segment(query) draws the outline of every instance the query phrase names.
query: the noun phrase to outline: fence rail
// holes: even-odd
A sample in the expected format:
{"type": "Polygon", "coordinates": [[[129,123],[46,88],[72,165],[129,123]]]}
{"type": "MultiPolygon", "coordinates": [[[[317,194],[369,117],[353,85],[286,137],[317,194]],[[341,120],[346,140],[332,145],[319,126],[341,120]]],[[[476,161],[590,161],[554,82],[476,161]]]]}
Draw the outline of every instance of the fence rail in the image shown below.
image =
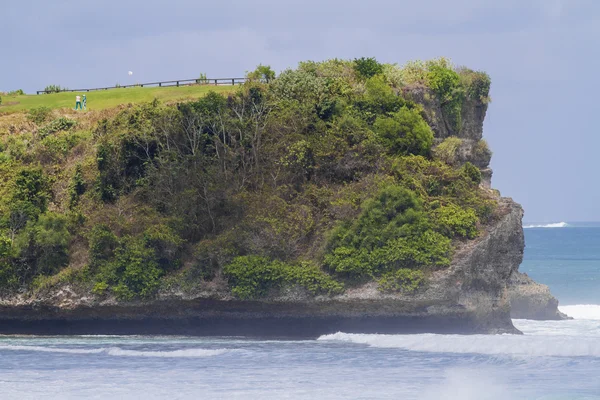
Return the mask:
{"type": "MultiPolygon", "coordinates": [[[[224,85],[231,85],[242,84],[246,82],[247,78],[217,78],[215,79],[187,79],[167,81],[156,82],[137,84],[97,88],[77,89],[66,89],[58,91],[60,92],[86,92],[104,90],[123,88],[152,86],[165,87],[176,87],[195,84],[204,85],[211,85],[215,86],[224,85]]],[[[48,91],[44,90],[42,91],[37,91],[37,95],[41,94],[56,93],[56,91],[48,91]]]]}

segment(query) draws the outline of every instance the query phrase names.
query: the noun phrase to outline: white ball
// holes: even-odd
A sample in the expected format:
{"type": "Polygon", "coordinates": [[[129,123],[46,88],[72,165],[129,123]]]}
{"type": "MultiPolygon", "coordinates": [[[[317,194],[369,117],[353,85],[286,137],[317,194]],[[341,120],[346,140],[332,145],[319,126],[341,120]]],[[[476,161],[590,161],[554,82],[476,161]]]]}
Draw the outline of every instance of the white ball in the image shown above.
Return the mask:
{"type": "Polygon", "coordinates": [[[132,71],[128,71],[128,75],[130,76],[134,74],[133,73],[132,71]]]}

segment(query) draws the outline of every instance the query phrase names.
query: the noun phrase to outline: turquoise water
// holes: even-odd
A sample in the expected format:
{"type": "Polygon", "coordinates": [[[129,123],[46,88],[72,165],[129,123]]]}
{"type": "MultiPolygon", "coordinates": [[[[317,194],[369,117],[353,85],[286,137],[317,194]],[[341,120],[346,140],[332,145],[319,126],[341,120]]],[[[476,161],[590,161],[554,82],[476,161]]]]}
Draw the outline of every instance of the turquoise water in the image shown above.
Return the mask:
{"type": "Polygon", "coordinates": [[[0,337],[0,399],[374,399],[476,400],[535,399],[600,399],[600,286],[599,282],[600,228],[565,228],[526,228],[527,249],[522,269],[541,282],[547,283],[566,307],[562,309],[577,319],[569,321],[543,322],[516,320],[515,324],[526,335],[368,335],[337,333],[306,341],[272,341],[235,338],[139,337],[0,337]]]}
{"type": "Polygon", "coordinates": [[[519,270],[525,272],[533,278],[548,285],[553,293],[559,300],[561,305],[588,304],[600,304],[600,228],[593,224],[573,224],[563,228],[531,228],[525,229],[526,245],[524,261],[519,270]]]}

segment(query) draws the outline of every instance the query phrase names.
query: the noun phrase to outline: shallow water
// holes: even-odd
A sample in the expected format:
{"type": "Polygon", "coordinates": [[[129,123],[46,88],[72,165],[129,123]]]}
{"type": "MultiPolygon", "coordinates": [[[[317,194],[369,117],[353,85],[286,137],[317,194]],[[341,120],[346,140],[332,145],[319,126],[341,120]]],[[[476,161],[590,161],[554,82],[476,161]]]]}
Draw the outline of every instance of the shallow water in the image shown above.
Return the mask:
{"type": "Polygon", "coordinates": [[[523,267],[536,279],[549,285],[568,300],[562,310],[577,319],[569,321],[543,322],[516,320],[515,324],[526,335],[368,335],[337,333],[306,341],[274,341],[234,338],[138,337],[93,336],[61,337],[0,337],[0,398],[5,399],[104,399],[108,398],[129,399],[399,399],[600,399],[600,306],[598,272],[600,228],[557,228],[559,229],[526,229],[527,248],[523,267]]]}

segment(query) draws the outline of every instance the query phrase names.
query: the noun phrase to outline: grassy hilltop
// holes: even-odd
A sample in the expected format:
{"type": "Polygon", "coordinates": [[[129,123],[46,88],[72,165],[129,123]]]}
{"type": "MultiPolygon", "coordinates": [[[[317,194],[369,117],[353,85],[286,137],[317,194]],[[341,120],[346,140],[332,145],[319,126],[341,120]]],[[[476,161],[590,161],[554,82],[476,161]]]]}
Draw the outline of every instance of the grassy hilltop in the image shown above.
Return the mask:
{"type": "MultiPolygon", "coordinates": [[[[449,266],[457,244],[472,240],[498,215],[496,194],[480,186],[480,169],[455,157],[462,140],[451,137],[440,143],[426,121],[426,110],[406,93],[409,88],[425,88],[427,101],[436,101],[452,129],[460,131],[462,107],[469,102],[486,103],[490,81],[486,74],[453,67],[446,59],[411,63],[403,67],[379,63],[373,59],[302,62],[297,69],[285,71],[268,84],[255,80],[238,87],[134,88],[89,93],[87,113],[72,110],[74,93],[33,96],[3,97],[0,119],[0,295],[7,296],[21,291],[34,295],[66,285],[81,293],[120,300],[151,299],[158,293],[212,291],[247,299],[261,298],[289,286],[302,287],[314,294],[336,295],[353,286],[376,280],[381,291],[412,293],[426,285],[429,273],[449,266]]],[[[488,151],[483,140],[476,148],[488,151]]],[[[262,66],[257,75],[269,72],[262,66]]]]}
{"type": "Polygon", "coordinates": [[[24,111],[40,107],[46,107],[52,109],[75,108],[75,95],[87,94],[88,110],[103,110],[116,107],[122,104],[149,102],[155,99],[165,102],[194,99],[205,95],[210,91],[225,93],[235,91],[234,86],[188,85],[177,87],[144,87],[121,88],[88,92],[66,92],[38,95],[2,95],[2,104],[0,104],[0,114],[24,111]]]}

